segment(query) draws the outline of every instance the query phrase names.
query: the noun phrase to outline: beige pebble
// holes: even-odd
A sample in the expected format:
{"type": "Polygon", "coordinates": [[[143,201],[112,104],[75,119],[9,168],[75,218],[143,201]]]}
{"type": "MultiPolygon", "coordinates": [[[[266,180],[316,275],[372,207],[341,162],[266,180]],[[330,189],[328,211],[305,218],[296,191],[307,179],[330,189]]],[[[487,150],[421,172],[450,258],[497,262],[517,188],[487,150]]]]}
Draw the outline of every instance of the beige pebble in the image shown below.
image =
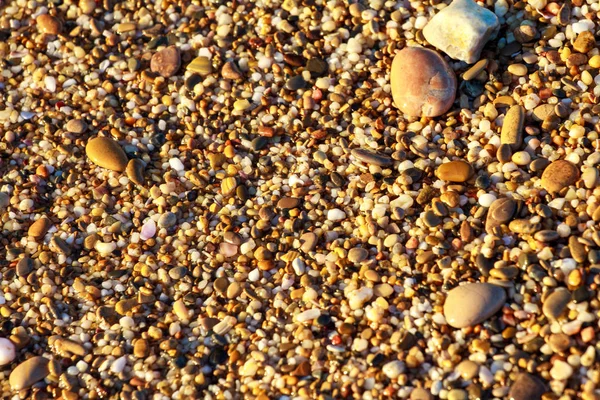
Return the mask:
{"type": "Polygon", "coordinates": [[[89,140],[86,146],[86,153],[90,160],[101,167],[120,172],[125,170],[128,162],[127,157],[119,144],[112,139],[105,137],[96,137],[89,140]]]}

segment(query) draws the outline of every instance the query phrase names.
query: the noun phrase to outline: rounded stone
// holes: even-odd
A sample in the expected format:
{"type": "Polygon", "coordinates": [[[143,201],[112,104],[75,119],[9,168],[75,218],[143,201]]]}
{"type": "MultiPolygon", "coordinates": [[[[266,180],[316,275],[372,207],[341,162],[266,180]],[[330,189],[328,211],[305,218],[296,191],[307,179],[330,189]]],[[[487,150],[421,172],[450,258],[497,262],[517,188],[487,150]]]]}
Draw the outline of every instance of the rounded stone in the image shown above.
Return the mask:
{"type": "Polygon", "coordinates": [[[444,305],[444,313],[447,323],[455,328],[462,328],[476,325],[484,321],[501,309],[505,302],[506,298],[506,294],[503,288],[487,283],[470,283],[454,288],[449,292],[444,305]]]}
{"type": "Polygon", "coordinates": [[[460,160],[448,162],[439,166],[437,170],[437,175],[439,179],[447,181],[461,183],[466,181],[474,174],[473,168],[470,164],[464,161],[460,160]]]}
{"type": "Polygon", "coordinates": [[[0,366],[6,365],[10,363],[15,359],[16,355],[16,348],[13,342],[8,339],[4,338],[0,338],[0,366]]]}
{"type": "Polygon", "coordinates": [[[544,171],[541,178],[541,186],[550,193],[556,193],[560,191],[564,188],[573,185],[579,178],[579,170],[574,164],[566,160],[557,160],[548,165],[544,171]]]}
{"type": "Polygon", "coordinates": [[[126,169],[126,173],[129,179],[134,183],[143,187],[145,179],[144,177],[145,165],[141,160],[137,159],[131,159],[128,163],[126,169]]]}
{"type": "Polygon", "coordinates": [[[120,172],[125,171],[128,161],[127,157],[119,144],[115,141],[106,137],[95,137],[88,141],[86,148],[86,153],[92,162],[101,167],[120,172]]]}
{"type": "Polygon", "coordinates": [[[12,389],[16,391],[24,389],[45,378],[49,373],[48,365],[50,360],[44,357],[36,356],[25,361],[18,365],[11,373],[9,377],[9,382],[12,389]]]}
{"type": "Polygon", "coordinates": [[[558,288],[551,293],[545,300],[543,303],[542,310],[545,316],[551,320],[555,320],[560,317],[565,310],[572,297],[571,293],[567,289],[563,288],[558,288]]]}
{"type": "Polygon", "coordinates": [[[41,32],[52,35],[56,35],[60,33],[62,29],[62,24],[57,18],[47,14],[41,14],[36,18],[36,22],[41,32]]]}
{"type": "Polygon", "coordinates": [[[181,64],[181,59],[179,49],[175,46],[170,46],[157,52],[152,56],[150,65],[151,71],[157,73],[166,78],[168,78],[176,74],[180,68],[181,64]]]}
{"type": "Polygon", "coordinates": [[[349,250],[348,255],[348,260],[353,263],[359,263],[363,261],[368,257],[369,253],[367,249],[361,248],[354,248],[349,250]]]}
{"type": "Polygon", "coordinates": [[[537,377],[527,373],[520,373],[517,377],[512,385],[508,394],[508,399],[519,400],[529,400],[540,399],[541,397],[547,390],[545,384],[537,377]]]}
{"type": "Polygon", "coordinates": [[[80,134],[85,132],[87,128],[87,124],[83,120],[79,119],[71,119],[73,120],[69,120],[65,126],[66,130],[71,133],[80,134]]]}
{"type": "Polygon", "coordinates": [[[397,53],[393,61],[390,75],[392,95],[395,105],[404,113],[409,116],[422,117],[435,117],[443,114],[450,109],[455,99],[457,86],[455,73],[441,56],[433,50],[416,47],[408,47],[397,53]]]}
{"type": "Polygon", "coordinates": [[[42,238],[48,231],[52,225],[51,221],[46,217],[42,217],[34,222],[28,229],[28,235],[36,239],[42,238]]]}

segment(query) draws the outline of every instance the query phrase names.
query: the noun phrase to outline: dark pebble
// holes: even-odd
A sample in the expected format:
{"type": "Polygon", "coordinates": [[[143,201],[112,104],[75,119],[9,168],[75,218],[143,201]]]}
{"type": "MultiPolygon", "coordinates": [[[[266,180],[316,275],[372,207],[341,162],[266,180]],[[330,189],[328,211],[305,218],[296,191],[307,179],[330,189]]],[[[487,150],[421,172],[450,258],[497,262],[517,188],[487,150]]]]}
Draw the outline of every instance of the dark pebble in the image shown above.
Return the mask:
{"type": "Polygon", "coordinates": [[[578,287],[580,288],[575,289],[572,294],[572,299],[574,303],[579,303],[587,301],[590,297],[591,293],[590,292],[587,288],[583,287],[578,287]]]}
{"type": "Polygon", "coordinates": [[[307,63],[306,65],[306,69],[315,75],[318,76],[325,74],[328,70],[328,65],[324,60],[317,58],[311,58],[307,63]]]}
{"type": "Polygon", "coordinates": [[[475,263],[480,272],[484,277],[488,277],[489,275],[490,270],[493,269],[494,265],[494,260],[486,257],[481,253],[478,253],[475,263]]]}
{"type": "Polygon", "coordinates": [[[300,89],[304,88],[306,86],[306,82],[302,76],[300,74],[289,79],[286,84],[286,89],[294,91],[300,89]]]}
{"type": "Polygon", "coordinates": [[[353,149],[351,153],[354,157],[361,161],[365,163],[379,166],[384,167],[388,167],[393,165],[393,161],[390,157],[377,152],[371,151],[364,149],[353,149]]]}
{"type": "Polygon", "coordinates": [[[429,227],[435,227],[441,224],[442,223],[442,219],[434,213],[431,211],[427,211],[424,216],[423,220],[425,224],[429,227]]]}
{"type": "Polygon", "coordinates": [[[22,258],[17,264],[16,268],[16,272],[17,276],[22,277],[26,277],[34,268],[34,262],[31,258],[27,257],[22,258]]]}

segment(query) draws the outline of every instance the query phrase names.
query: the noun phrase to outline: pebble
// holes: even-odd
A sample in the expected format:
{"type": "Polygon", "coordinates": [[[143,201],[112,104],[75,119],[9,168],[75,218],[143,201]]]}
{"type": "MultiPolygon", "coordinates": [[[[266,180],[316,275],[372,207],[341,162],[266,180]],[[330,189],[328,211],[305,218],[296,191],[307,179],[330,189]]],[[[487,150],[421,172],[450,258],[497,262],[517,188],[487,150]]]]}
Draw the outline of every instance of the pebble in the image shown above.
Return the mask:
{"type": "Polygon", "coordinates": [[[81,119],[70,119],[65,126],[65,129],[69,132],[77,134],[81,134],[85,132],[87,129],[87,124],[81,119]]]}
{"type": "Polygon", "coordinates": [[[451,290],[448,295],[444,304],[444,313],[447,323],[455,328],[462,328],[479,324],[489,318],[502,308],[506,299],[506,292],[501,287],[486,283],[469,283],[457,287],[451,290]]]}
{"type": "Polygon", "coordinates": [[[233,61],[227,61],[223,66],[221,70],[221,76],[225,79],[237,80],[243,78],[243,75],[233,61]]]}
{"type": "Polygon", "coordinates": [[[505,116],[501,132],[501,143],[509,145],[514,152],[522,146],[523,138],[522,134],[525,114],[522,106],[518,105],[513,105],[508,111],[505,116]]]}
{"type": "Polygon", "coordinates": [[[567,289],[563,288],[559,288],[555,290],[544,300],[542,308],[543,313],[548,319],[552,320],[556,320],[562,315],[572,298],[571,293],[567,289]]]}
{"type": "Polygon", "coordinates": [[[62,24],[57,18],[47,14],[41,14],[36,18],[36,22],[41,32],[51,35],[57,35],[61,33],[62,29],[62,24]]]}
{"type": "Polygon", "coordinates": [[[30,258],[26,256],[21,259],[17,264],[16,269],[17,276],[21,277],[25,277],[30,274],[29,273],[33,271],[34,267],[34,261],[30,258]]]}
{"type": "Polygon", "coordinates": [[[410,400],[433,400],[434,398],[431,393],[427,390],[423,388],[415,388],[415,389],[411,391],[410,398],[410,400]]]}
{"type": "Polygon", "coordinates": [[[495,200],[490,207],[487,214],[486,223],[486,231],[491,234],[495,228],[503,224],[507,224],[512,218],[517,208],[517,203],[513,199],[507,198],[502,198],[495,200]]]}
{"type": "Polygon", "coordinates": [[[566,362],[561,360],[555,360],[550,371],[551,377],[556,380],[564,380],[568,379],[572,376],[573,372],[573,367],[566,362]]]}
{"type": "Polygon", "coordinates": [[[403,362],[398,360],[394,360],[383,365],[382,370],[383,373],[390,379],[396,379],[404,372],[406,367],[404,363],[403,362]]]}
{"type": "Polygon", "coordinates": [[[545,168],[541,178],[541,186],[550,193],[554,194],[561,191],[561,190],[574,184],[579,178],[579,170],[574,164],[566,160],[558,160],[553,162],[545,168]]]}
{"type": "Polygon", "coordinates": [[[479,60],[482,51],[486,43],[499,32],[500,24],[498,18],[494,13],[479,5],[474,0],[454,0],[450,5],[444,8],[431,18],[423,30],[424,37],[433,46],[447,54],[452,58],[471,64],[479,60]]]}
{"type": "Polygon", "coordinates": [[[175,46],[169,46],[153,54],[150,64],[151,71],[157,73],[165,78],[169,78],[175,75],[180,70],[181,63],[180,50],[175,46]]]}
{"type": "Polygon", "coordinates": [[[354,248],[349,250],[348,255],[348,260],[353,263],[359,263],[367,259],[369,254],[367,250],[363,248],[354,248]]]}
{"type": "Polygon", "coordinates": [[[89,140],[85,148],[87,156],[89,157],[92,162],[101,167],[109,169],[114,171],[121,172],[125,171],[128,162],[127,157],[119,144],[115,141],[106,137],[96,137],[89,140]]]}
{"type": "Polygon", "coordinates": [[[145,182],[145,176],[144,178],[145,169],[145,165],[141,160],[137,159],[131,159],[127,164],[126,169],[126,173],[129,179],[134,183],[138,185],[143,186],[145,182]]]}
{"type": "Polygon", "coordinates": [[[573,49],[581,53],[587,53],[596,47],[596,43],[595,38],[593,33],[589,31],[586,31],[579,33],[576,39],[573,43],[573,49]]]}
{"type": "Polygon", "coordinates": [[[389,157],[380,153],[375,152],[363,149],[353,149],[351,153],[354,157],[363,162],[368,164],[375,165],[383,167],[388,167],[393,165],[393,160],[389,157]]]}
{"type": "Polygon", "coordinates": [[[318,238],[315,234],[311,232],[308,232],[301,235],[300,240],[301,245],[299,249],[306,253],[307,253],[314,250],[315,249],[318,238]]]}
{"type": "Polygon", "coordinates": [[[9,382],[12,389],[17,391],[29,387],[39,381],[44,379],[49,373],[49,364],[50,360],[44,357],[39,356],[35,356],[24,361],[13,369],[9,377],[9,382]]]}
{"type": "Polygon", "coordinates": [[[328,210],[327,214],[327,218],[329,221],[336,222],[340,221],[346,218],[346,213],[339,209],[336,208],[328,210]]]}
{"type": "Polygon", "coordinates": [[[473,175],[474,171],[472,165],[464,161],[460,160],[456,160],[441,164],[437,170],[437,175],[439,179],[452,182],[460,183],[465,182],[473,175]]]}
{"type": "Polygon", "coordinates": [[[296,75],[288,80],[285,85],[286,89],[293,91],[295,91],[303,88],[306,86],[306,82],[303,77],[302,75],[296,75]]]}
{"type": "Polygon", "coordinates": [[[464,380],[470,380],[478,376],[480,365],[470,360],[465,360],[456,366],[456,370],[464,380]]]}
{"type": "Polygon", "coordinates": [[[0,337],[0,367],[11,363],[16,357],[16,348],[14,344],[8,339],[0,337]]]}
{"type": "Polygon", "coordinates": [[[550,117],[555,115],[555,106],[550,104],[542,104],[533,109],[532,115],[535,121],[543,121],[550,117]]]}
{"type": "Polygon", "coordinates": [[[51,221],[46,217],[41,217],[32,224],[30,226],[28,230],[28,236],[33,237],[34,239],[38,240],[44,237],[52,225],[51,221]]]}
{"type": "Polygon", "coordinates": [[[538,378],[528,373],[520,373],[511,386],[507,397],[513,400],[540,400],[542,396],[547,390],[545,384],[538,378]]]}
{"type": "Polygon", "coordinates": [[[463,74],[463,80],[468,81],[474,79],[479,76],[481,72],[486,69],[490,61],[487,59],[484,59],[480,60],[476,63],[463,74]]]}
{"type": "Polygon", "coordinates": [[[394,104],[404,113],[409,116],[418,116],[435,117],[443,114],[450,109],[455,99],[457,86],[455,73],[440,55],[431,50],[417,47],[407,47],[396,54],[393,61],[390,76],[390,80],[394,104]]]}
{"type": "Polygon", "coordinates": [[[212,66],[211,61],[208,57],[204,56],[198,56],[193,60],[189,63],[186,69],[187,71],[200,74],[202,76],[208,75],[212,73],[212,66]]]}

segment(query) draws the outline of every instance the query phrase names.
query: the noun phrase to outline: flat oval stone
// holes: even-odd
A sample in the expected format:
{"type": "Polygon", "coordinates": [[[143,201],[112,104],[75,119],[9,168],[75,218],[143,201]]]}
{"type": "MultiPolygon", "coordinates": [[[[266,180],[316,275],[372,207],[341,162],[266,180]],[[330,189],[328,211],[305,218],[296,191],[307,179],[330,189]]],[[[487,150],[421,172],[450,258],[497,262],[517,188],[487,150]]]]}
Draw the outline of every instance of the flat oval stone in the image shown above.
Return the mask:
{"type": "Polygon", "coordinates": [[[236,65],[233,61],[227,61],[223,66],[221,70],[221,74],[224,79],[228,79],[235,80],[240,79],[244,76],[242,74],[236,65]]]}
{"type": "Polygon", "coordinates": [[[79,134],[83,133],[87,129],[87,125],[84,120],[78,119],[71,119],[73,120],[69,120],[65,126],[65,129],[69,132],[79,134]]]}
{"type": "Polygon", "coordinates": [[[544,315],[551,320],[556,320],[565,310],[568,304],[572,300],[572,296],[568,289],[562,288],[558,288],[551,293],[543,302],[542,310],[544,315]]]}
{"type": "Polygon", "coordinates": [[[34,222],[28,229],[28,235],[36,239],[42,238],[47,232],[52,225],[51,221],[46,217],[42,217],[34,222]]]}
{"type": "Polygon", "coordinates": [[[520,373],[512,385],[508,394],[508,398],[512,400],[539,400],[547,390],[545,384],[537,377],[527,373],[520,373]]]}
{"type": "Polygon", "coordinates": [[[436,51],[418,47],[408,47],[397,53],[393,61],[390,75],[392,95],[395,104],[405,115],[418,117],[422,116],[435,117],[443,114],[450,109],[455,99],[457,86],[455,73],[441,56],[436,51]]]}
{"type": "Polygon", "coordinates": [[[49,373],[48,365],[50,360],[44,357],[36,356],[25,361],[18,365],[10,374],[9,381],[11,388],[16,391],[24,389],[45,378],[49,373]]]}
{"type": "Polygon", "coordinates": [[[506,298],[506,293],[501,287],[486,283],[470,283],[454,288],[449,292],[444,305],[444,313],[447,323],[455,328],[462,328],[476,325],[484,321],[501,309],[505,302],[506,298]]]}
{"type": "Polygon", "coordinates": [[[186,69],[191,72],[194,72],[204,76],[208,75],[212,73],[212,66],[211,62],[209,58],[204,56],[199,56],[194,59],[188,65],[186,69]]]}
{"type": "Polygon", "coordinates": [[[523,107],[519,105],[513,105],[508,111],[505,116],[501,132],[501,143],[510,145],[513,151],[517,150],[521,147],[523,140],[522,134],[525,116],[523,107]]]}
{"type": "Polygon", "coordinates": [[[390,157],[377,152],[371,151],[364,149],[353,149],[351,153],[354,157],[361,161],[365,163],[384,167],[388,167],[393,165],[393,159],[390,157]]]}
{"type": "Polygon", "coordinates": [[[303,252],[307,253],[313,250],[316,246],[317,241],[318,239],[317,235],[312,232],[307,232],[303,234],[302,234],[300,238],[300,242],[301,244],[300,248],[303,252]]]}
{"type": "Polygon", "coordinates": [[[112,139],[105,137],[96,137],[89,140],[86,146],[86,153],[90,160],[101,167],[120,172],[122,172],[126,169],[128,161],[127,157],[119,144],[112,139]]]}
{"type": "Polygon", "coordinates": [[[157,73],[166,78],[168,78],[176,74],[180,68],[181,64],[181,59],[179,49],[175,46],[170,46],[157,52],[152,56],[150,65],[151,71],[157,73]]]}
{"type": "Polygon", "coordinates": [[[351,262],[355,263],[359,263],[363,261],[367,258],[369,254],[367,249],[361,248],[354,248],[349,250],[348,255],[348,260],[351,262]]]}
{"type": "Polygon", "coordinates": [[[440,165],[437,170],[437,174],[438,178],[447,181],[461,183],[466,181],[472,176],[474,172],[471,164],[461,160],[457,160],[446,163],[440,165]]]}
{"type": "Polygon", "coordinates": [[[143,186],[145,181],[144,174],[145,167],[143,162],[138,159],[131,159],[128,163],[126,169],[126,173],[129,179],[133,182],[138,185],[143,186]]]}
{"type": "Polygon", "coordinates": [[[26,277],[34,268],[34,262],[31,258],[27,257],[23,257],[17,264],[16,269],[17,276],[22,277],[26,277]]]}
{"type": "Polygon", "coordinates": [[[513,199],[507,198],[501,198],[496,200],[491,204],[487,214],[485,227],[487,232],[490,233],[497,227],[501,225],[509,222],[512,218],[515,212],[517,207],[517,203],[513,199]]]}
{"type": "Polygon", "coordinates": [[[300,202],[300,199],[291,197],[284,197],[279,200],[277,204],[277,207],[281,209],[292,209],[297,208],[300,202]]]}
{"type": "Polygon", "coordinates": [[[573,185],[579,178],[579,169],[572,163],[566,160],[556,160],[546,167],[541,178],[541,186],[550,193],[556,193],[566,187],[573,185]]]}

